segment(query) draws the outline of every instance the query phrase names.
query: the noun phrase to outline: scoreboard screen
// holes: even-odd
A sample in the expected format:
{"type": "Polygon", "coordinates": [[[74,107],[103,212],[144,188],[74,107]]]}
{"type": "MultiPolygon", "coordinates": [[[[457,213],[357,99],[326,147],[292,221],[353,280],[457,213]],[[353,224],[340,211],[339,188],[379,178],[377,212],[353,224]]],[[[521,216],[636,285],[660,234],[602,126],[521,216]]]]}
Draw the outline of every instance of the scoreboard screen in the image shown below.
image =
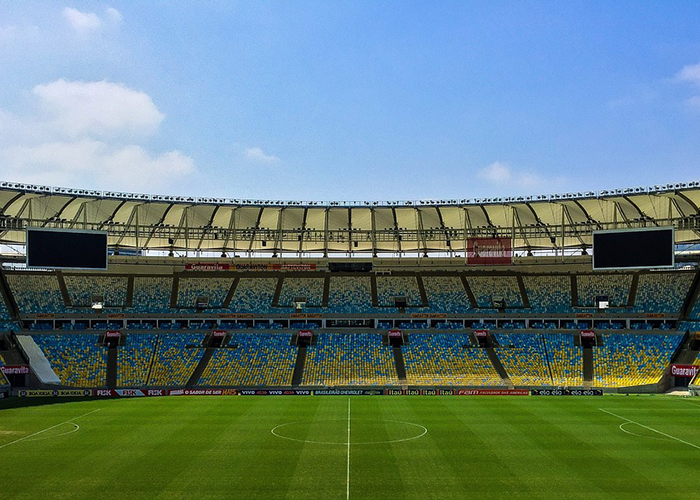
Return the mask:
{"type": "Polygon", "coordinates": [[[62,269],[84,269],[107,270],[107,233],[102,231],[82,231],[57,229],[27,228],[26,263],[28,267],[62,269]]]}
{"type": "Polygon", "coordinates": [[[654,228],[602,231],[594,231],[593,236],[593,269],[600,269],[669,268],[674,266],[674,230],[671,226],[662,228],[654,228]]]}

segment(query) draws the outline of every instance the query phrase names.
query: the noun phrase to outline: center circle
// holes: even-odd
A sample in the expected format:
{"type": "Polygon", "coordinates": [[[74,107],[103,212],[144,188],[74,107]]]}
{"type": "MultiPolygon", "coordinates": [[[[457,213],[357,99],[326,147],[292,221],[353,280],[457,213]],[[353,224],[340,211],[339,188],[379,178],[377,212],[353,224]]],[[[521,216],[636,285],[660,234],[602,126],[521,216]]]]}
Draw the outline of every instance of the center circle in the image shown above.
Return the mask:
{"type": "Polygon", "coordinates": [[[348,419],[321,419],[319,420],[308,420],[284,423],[272,428],[270,433],[279,438],[296,442],[329,445],[367,445],[397,443],[419,439],[427,434],[427,428],[419,424],[397,420],[361,419],[353,419],[349,422],[350,426],[350,438],[348,442],[348,419]],[[383,435],[382,439],[372,439],[372,435],[376,436],[383,435]]]}

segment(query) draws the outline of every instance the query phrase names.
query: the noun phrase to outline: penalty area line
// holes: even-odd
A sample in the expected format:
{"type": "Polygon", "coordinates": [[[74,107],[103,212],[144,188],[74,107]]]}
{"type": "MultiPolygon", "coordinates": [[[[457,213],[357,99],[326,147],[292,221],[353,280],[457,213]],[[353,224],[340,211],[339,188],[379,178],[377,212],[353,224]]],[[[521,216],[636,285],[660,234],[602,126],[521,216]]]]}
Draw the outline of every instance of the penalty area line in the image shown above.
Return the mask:
{"type": "Polygon", "coordinates": [[[700,446],[694,444],[658,430],[635,421],[619,415],[610,411],[601,408],[597,408],[601,411],[610,415],[626,421],[661,435],[684,444],[700,450],[700,446]]]}
{"type": "Polygon", "coordinates": [[[15,444],[53,429],[66,424],[73,423],[72,421],[89,415],[101,410],[102,409],[97,409],[81,415],[70,419],[50,427],[41,430],[13,441],[2,445],[0,445],[0,449],[4,448],[13,444],[15,444]]]}

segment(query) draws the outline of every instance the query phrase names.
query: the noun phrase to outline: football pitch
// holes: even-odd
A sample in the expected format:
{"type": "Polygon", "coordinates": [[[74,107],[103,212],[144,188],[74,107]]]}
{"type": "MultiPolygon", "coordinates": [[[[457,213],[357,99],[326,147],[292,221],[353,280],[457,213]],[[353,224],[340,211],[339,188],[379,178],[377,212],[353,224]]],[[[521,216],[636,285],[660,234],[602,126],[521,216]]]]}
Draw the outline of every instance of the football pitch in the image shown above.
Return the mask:
{"type": "Polygon", "coordinates": [[[482,397],[372,396],[208,397],[202,396],[71,401],[37,405],[37,401],[15,399],[0,402],[0,469],[2,498],[235,498],[346,499],[581,498],[633,498],[696,497],[700,489],[696,480],[700,459],[700,400],[660,396],[547,397],[482,397]]]}

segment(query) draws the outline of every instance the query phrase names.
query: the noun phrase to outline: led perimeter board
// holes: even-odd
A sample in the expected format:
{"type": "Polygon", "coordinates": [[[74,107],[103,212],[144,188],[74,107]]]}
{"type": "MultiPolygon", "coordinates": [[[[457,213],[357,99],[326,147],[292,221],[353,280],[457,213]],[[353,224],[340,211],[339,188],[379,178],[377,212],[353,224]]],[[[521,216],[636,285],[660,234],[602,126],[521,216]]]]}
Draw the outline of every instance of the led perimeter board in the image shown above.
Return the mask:
{"type": "Polygon", "coordinates": [[[27,228],[26,261],[28,267],[39,268],[68,269],[84,269],[107,270],[107,232],[101,231],[87,231],[35,228],[27,228]]]}
{"type": "Polygon", "coordinates": [[[618,269],[627,269],[670,268],[674,266],[674,230],[671,226],[662,228],[653,228],[599,231],[593,231],[593,270],[618,269]]]}

